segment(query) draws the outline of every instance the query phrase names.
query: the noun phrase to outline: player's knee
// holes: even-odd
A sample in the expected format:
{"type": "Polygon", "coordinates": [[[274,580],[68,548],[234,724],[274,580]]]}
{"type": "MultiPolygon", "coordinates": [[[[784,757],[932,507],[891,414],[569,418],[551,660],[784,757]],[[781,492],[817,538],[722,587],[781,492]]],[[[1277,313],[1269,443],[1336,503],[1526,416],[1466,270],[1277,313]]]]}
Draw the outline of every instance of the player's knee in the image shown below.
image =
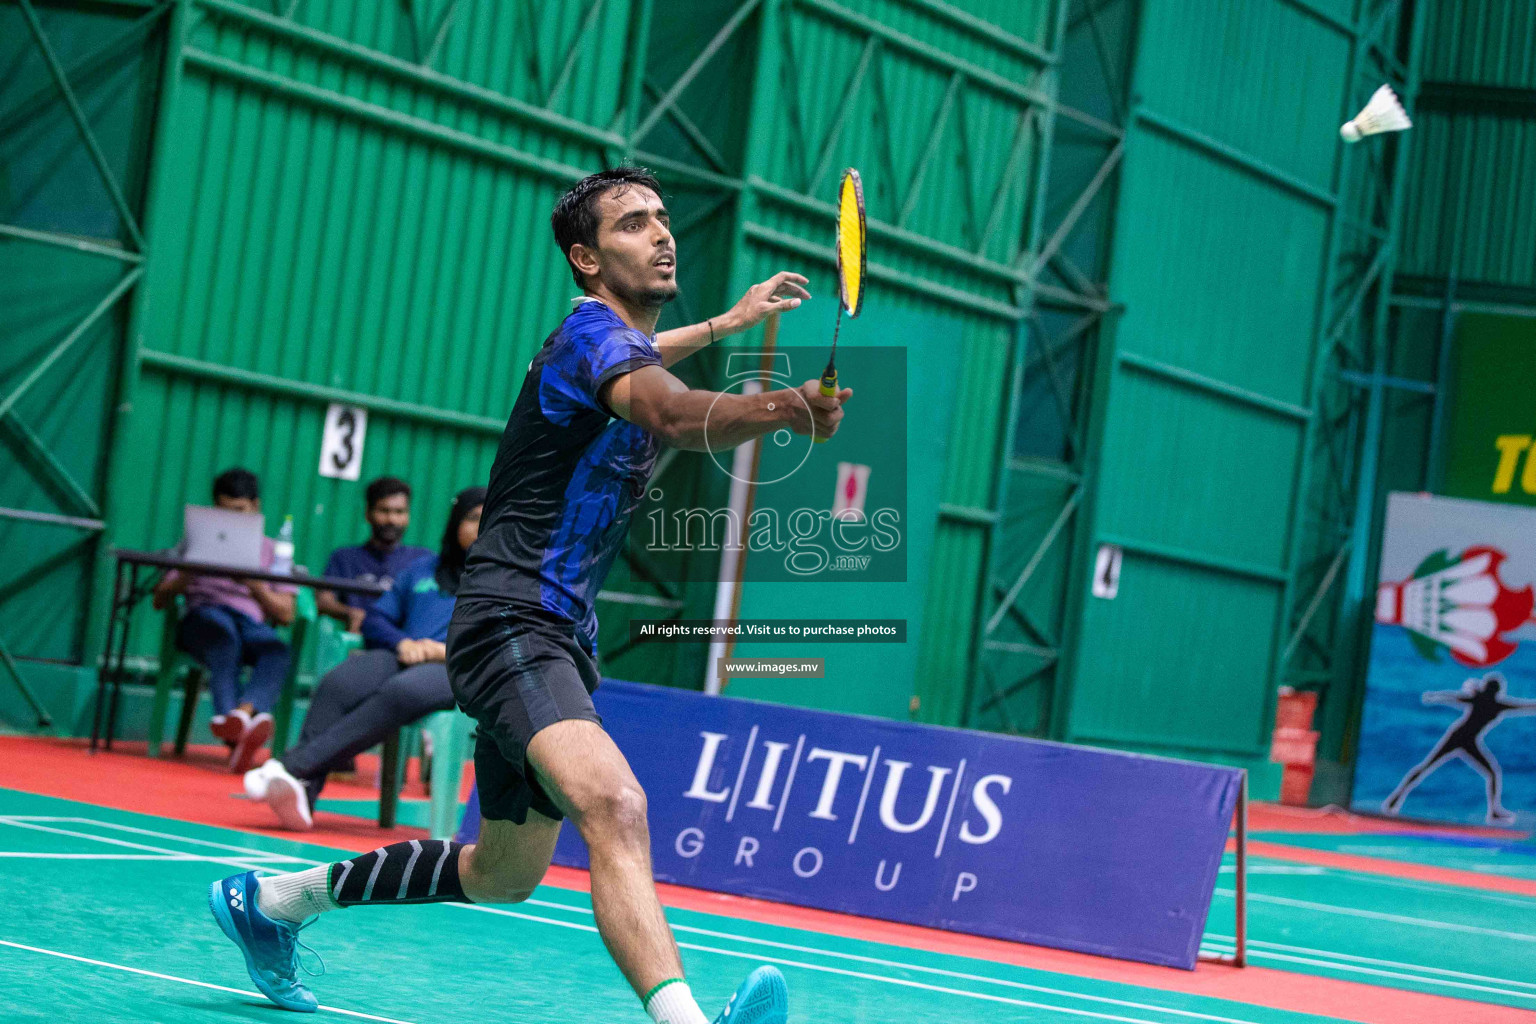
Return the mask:
{"type": "Polygon", "coordinates": [[[585,826],[584,833],[589,830],[604,837],[620,841],[629,840],[647,842],[646,822],[648,807],[644,792],[638,786],[626,784],[614,787],[591,798],[581,812],[581,823],[585,826]]]}

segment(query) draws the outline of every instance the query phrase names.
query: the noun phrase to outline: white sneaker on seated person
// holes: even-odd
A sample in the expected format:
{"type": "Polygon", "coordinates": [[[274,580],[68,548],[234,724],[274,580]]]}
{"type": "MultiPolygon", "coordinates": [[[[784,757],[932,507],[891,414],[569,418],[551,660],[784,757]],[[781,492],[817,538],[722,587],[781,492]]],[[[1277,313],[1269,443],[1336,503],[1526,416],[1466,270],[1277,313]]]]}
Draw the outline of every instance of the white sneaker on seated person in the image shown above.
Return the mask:
{"type": "Polygon", "coordinates": [[[307,792],[302,782],[292,776],[278,759],[272,758],[260,767],[245,773],[244,786],[247,794],[251,799],[265,801],[285,828],[304,831],[313,829],[313,820],[307,792]]]}

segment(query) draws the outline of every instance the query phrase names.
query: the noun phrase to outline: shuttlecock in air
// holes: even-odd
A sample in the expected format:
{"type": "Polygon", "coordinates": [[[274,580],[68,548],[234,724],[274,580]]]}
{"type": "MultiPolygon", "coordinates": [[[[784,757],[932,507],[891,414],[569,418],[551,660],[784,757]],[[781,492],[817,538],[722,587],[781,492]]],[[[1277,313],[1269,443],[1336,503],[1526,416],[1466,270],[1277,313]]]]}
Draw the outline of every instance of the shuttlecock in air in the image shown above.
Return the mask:
{"type": "Polygon", "coordinates": [[[1340,133],[1346,143],[1358,142],[1362,137],[1388,132],[1402,131],[1412,127],[1412,123],[1398,98],[1389,85],[1382,85],[1373,95],[1367,105],[1355,118],[1341,126],[1340,133]]]}

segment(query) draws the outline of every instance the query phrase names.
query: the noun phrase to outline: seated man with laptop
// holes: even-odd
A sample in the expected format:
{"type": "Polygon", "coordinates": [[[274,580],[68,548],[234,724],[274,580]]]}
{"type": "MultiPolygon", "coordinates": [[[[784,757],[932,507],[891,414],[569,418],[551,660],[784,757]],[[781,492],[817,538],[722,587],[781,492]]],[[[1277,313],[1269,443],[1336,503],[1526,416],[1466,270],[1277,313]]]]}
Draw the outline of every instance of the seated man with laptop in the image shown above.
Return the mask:
{"type": "MultiPolygon", "coordinates": [[[[295,613],[294,588],[260,581],[172,570],[154,589],[154,607],[164,608],[179,594],[185,594],[187,610],[179,626],[178,646],[208,668],[214,715],[210,730],[231,748],[230,771],[244,773],[271,737],[274,723],[271,713],[288,673],[290,651],[268,623],[289,624],[295,613]],[[251,666],[250,682],[241,691],[240,674],[243,665],[251,666]]],[[[275,557],[274,542],[265,536],[257,476],[245,468],[231,468],[213,481],[214,508],[187,506],[186,532],[179,554],[184,560],[239,569],[270,571],[275,557]]]]}

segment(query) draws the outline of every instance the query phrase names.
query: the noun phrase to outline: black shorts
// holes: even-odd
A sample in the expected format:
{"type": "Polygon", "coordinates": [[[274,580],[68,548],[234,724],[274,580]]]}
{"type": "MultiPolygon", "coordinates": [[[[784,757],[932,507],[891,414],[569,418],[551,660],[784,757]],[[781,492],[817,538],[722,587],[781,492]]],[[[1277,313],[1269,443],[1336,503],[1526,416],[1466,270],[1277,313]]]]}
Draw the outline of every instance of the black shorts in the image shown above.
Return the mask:
{"type": "Polygon", "coordinates": [[[579,641],[575,625],[547,613],[531,612],[503,602],[467,598],[456,603],[447,638],[448,675],[457,704],[478,723],[475,757],[476,779],[483,818],[523,824],[530,808],[556,821],[564,816],[545,791],[525,757],[527,745],[536,733],[560,720],[584,720],[602,724],[590,698],[600,679],[591,655],[579,641]]]}

